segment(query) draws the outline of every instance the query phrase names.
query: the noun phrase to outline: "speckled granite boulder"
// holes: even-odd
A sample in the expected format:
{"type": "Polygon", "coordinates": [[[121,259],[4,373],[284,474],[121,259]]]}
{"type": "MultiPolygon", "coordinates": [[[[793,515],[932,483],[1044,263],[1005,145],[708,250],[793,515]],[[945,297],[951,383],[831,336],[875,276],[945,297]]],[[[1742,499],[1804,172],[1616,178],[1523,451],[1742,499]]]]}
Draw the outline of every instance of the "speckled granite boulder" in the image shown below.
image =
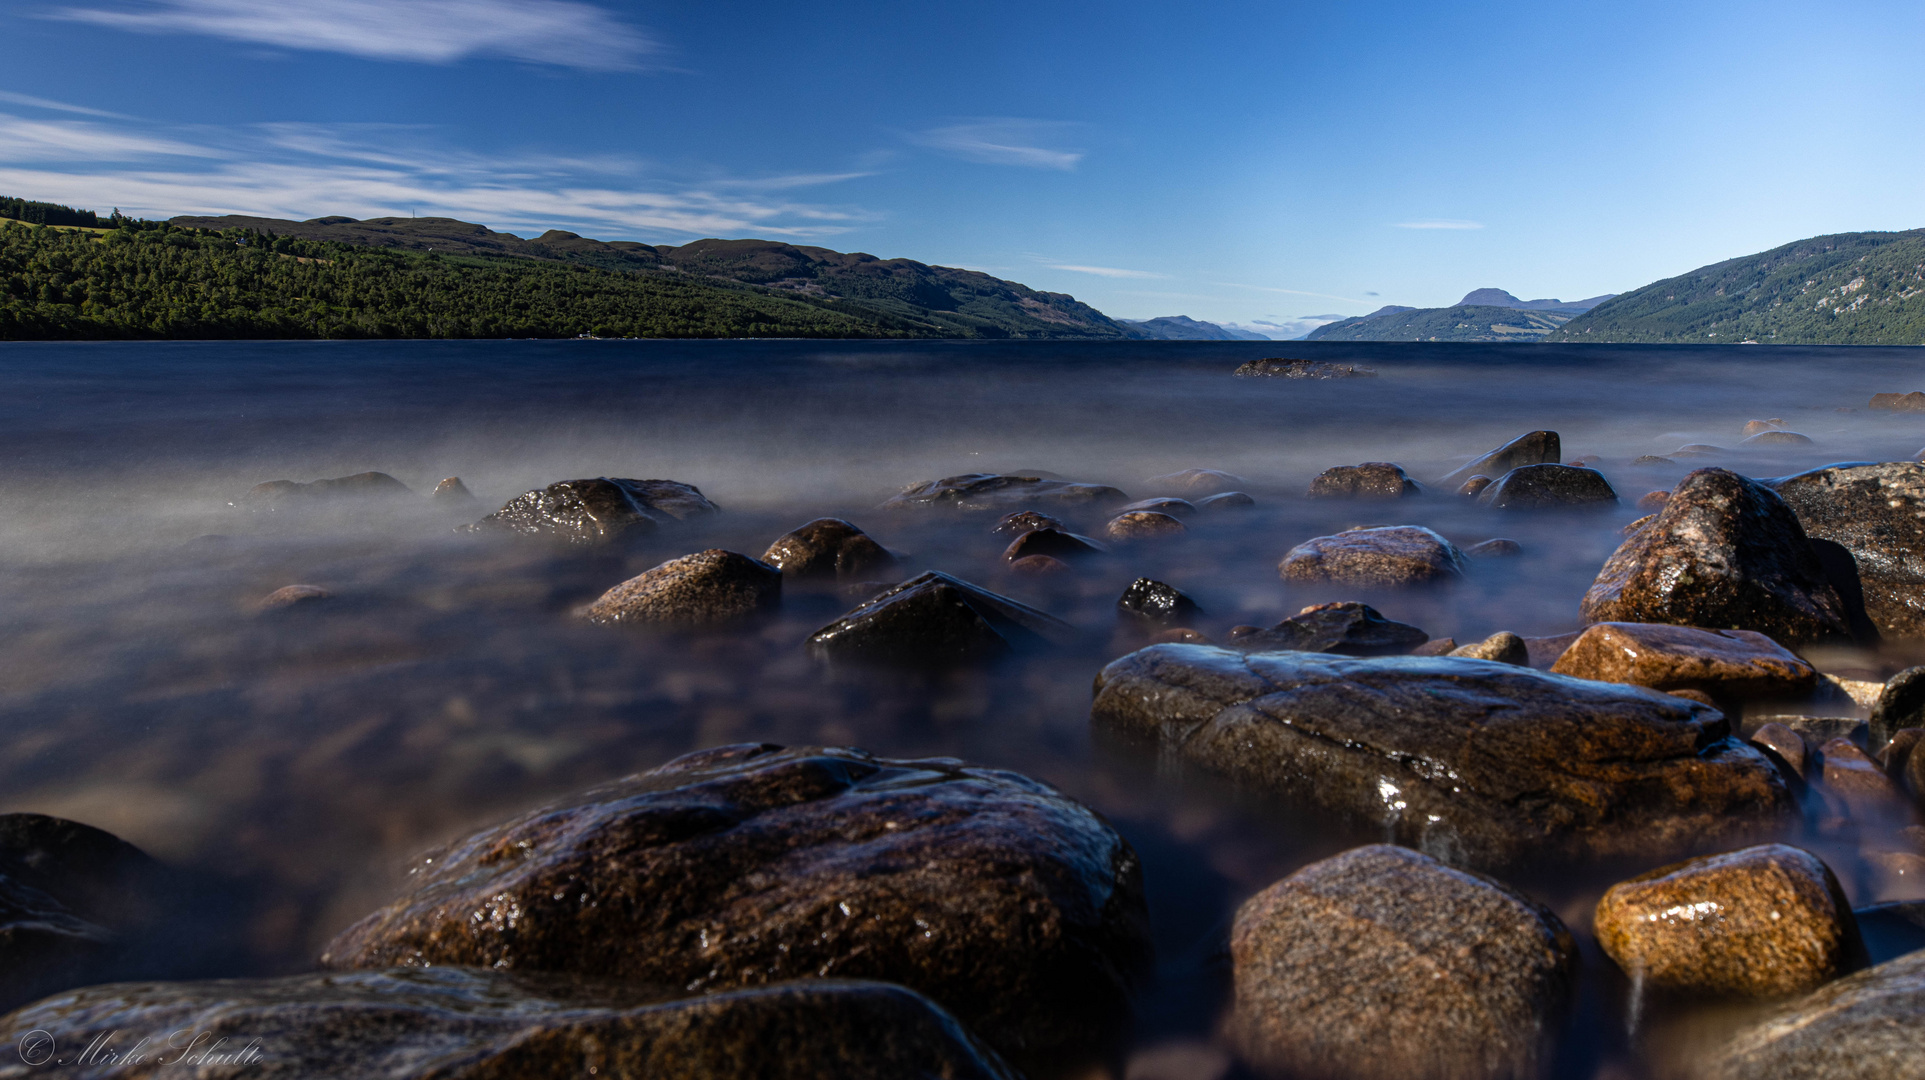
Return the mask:
{"type": "Polygon", "coordinates": [[[1813,854],[1789,846],[1769,844],[1698,858],[1656,869],[1613,886],[1601,899],[1594,918],[1598,940],[1606,954],[1646,989],[1712,997],[1772,999],[1808,992],[1850,970],[1856,964],[1860,947],[1851,909],[1830,869],[1813,854]]]}
{"type": "Polygon", "coordinates": [[[1104,532],[1107,539],[1123,543],[1173,538],[1187,533],[1187,527],[1179,518],[1161,512],[1140,510],[1121,514],[1113,518],[1106,524],[1104,532]]]}
{"type": "Polygon", "coordinates": [[[1663,623],[1711,628],[1752,630],[1790,646],[1850,636],[1845,607],[1825,575],[1795,515],[1771,489],[1726,469],[1708,468],[1688,473],[1653,519],[1631,534],[1607,561],[1580,606],[1587,621],[1663,623]]]}
{"type": "Polygon", "coordinates": [[[1011,511],[1034,505],[1068,509],[1083,507],[1099,508],[1127,503],[1129,499],[1125,493],[1113,487],[1026,476],[995,474],[963,474],[942,479],[913,484],[881,505],[886,509],[903,509],[942,507],[965,511],[1011,511]]]}
{"type": "Polygon", "coordinates": [[[1449,473],[1440,482],[1454,487],[1474,476],[1500,477],[1514,469],[1525,466],[1558,462],[1562,461],[1561,440],[1556,432],[1539,430],[1522,435],[1449,473]]]}
{"type": "Polygon", "coordinates": [[[1329,536],[1316,537],[1292,548],[1279,564],[1279,573],[1286,581],[1310,583],[1324,582],[1362,587],[1405,587],[1458,581],[1464,573],[1465,557],[1453,544],[1428,528],[1407,525],[1353,529],[1329,536]]]}
{"type": "Polygon", "coordinates": [[[1693,1073],[1714,1080],[1918,1080],[1925,1060],[1925,992],[1925,951],[1917,951],[1827,984],[1812,993],[1783,1005],[1775,1014],[1743,1030],[1693,1073]]]}
{"type": "Polygon", "coordinates": [[[1070,639],[1075,633],[1072,627],[1040,611],[941,572],[930,571],[885,590],[810,636],[808,646],[818,656],[831,661],[919,666],[965,664],[993,659],[1017,647],[1070,639]]]}
{"type": "Polygon", "coordinates": [[[1267,1074],[1381,1080],[1531,1080],[1540,1074],[1572,990],[1578,954],[1570,934],[1554,914],[1493,880],[1451,868],[1410,849],[1374,844],[1310,865],[1258,894],[1239,909],[1231,935],[1236,1002],[1229,1030],[1244,1057],[1267,1074]]]}
{"type": "Polygon", "coordinates": [[[1516,634],[1506,631],[1501,631],[1481,641],[1451,649],[1445,655],[1498,662],[1529,667],[1529,651],[1525,641],[1516,634]]]}
{"type": "Polygon", "coordinates": [[[1583,678],[1640,685],[1662,690],[1695,689],[1725,700],[1770,697],[1803,697],[1815,690],[1819,677],[1811,665],[1762,634],[1743,630],[1713,630],[1661,624],[1606,622],[1590,626],[1559,658],[1551,671],[1583,678]]]}
{"type": "Polygon", "coordinates": [[[666,562],[614,587],[580,612],[590,622],[700,626],[729,622],[779,604],[783,571],[750,557],[720,549],[710,549],[666,562]]]}
{"type": "Polygon", "coordinates": [[[1237,627],[1230,632],[1229,647],[1245,651],[1315,651],[1357,656],[1399,655],[1409,653],[1429,640],[1427,633],[1417,627],[1387,619],[1369,605],[1356,602],[1338,602],[1311,606],[1269,628],[1237,627]]]}
{"type": "Polygon", "coordinates": [[[838,518],[819,518],[776,539],[765,552],[761,561],[777,568],[785,577],[798,580],[825,579],[850,581],[886,579],[898,572],[897,559],[854,524],[838,518]]]}
{"type": "Polygon", "coordinates": [[[1925,637],[1925,464],[1907,461],[1876,464],[1854,463],[1834,465],[1764,482],[1790,506],[1808,536],[1837,543],[1849,551],[1856,566],[1866,614],[1881,633],[1898,637],[1925,637]]]}
{"type": "Polygon", "coordinates": [[[1793,805],[1778,771],[1757,750],[1729,738],[1726,719],[1710,707],[1647,689],[1567,678],[1513,665],[1451,657],[1354,658],[1307,652],[1242,653],[1219,647],[1153,645],[1111,662],[1098,676],[1091,717],[1102,731],[1233,778],[1247,788],[1339,814],[1353,825],[1462,864],[1485,866],[1675,851],[1776,826],[1793,805]]]}
{"type": "Polygon", "coordinates": [[[289,1080],[569,1080],[584,1076],[677,1078],[683,1080],[838,1080],[847,1077],[915,1076],[978,1080],[1015,1080],[1015,1073],[941,1008],[909,989],[884,983],[829,979],[798,981],[679,999],[669,990],[458,967],[298,975],[278,979],[109,984],[50,998],[6,1016],[9,1031],[38,1033],[18,1047],[23,1064],[44,1054],[69,1060],[65,1067],[27,1065],[18,1075],[49,1074],[79,1080],[180,1076],[207,1078],[260,1075],[289,1080]],[[176,1032],[192,1033],[175,1048],[165,1043],[176,1032]],[[137,1051],[135,1045],[152,1032],[159,1036],[137,1051]]]}
{"type": "Polygon", "coordinates": [[[647,534],[661,526],[692,517],[716,513],[719,509],[692,486],[674,481],[600,477],[560,482],[523,493],[469,528],[478,531],[504,531],[532,536],[549,536],[573,544],[594,545],[615,541],[629,534],[647,534]]]}
{"type": "Polygon", "coordinates": [[[813,976],[879,979],[910,986],[939,1002],[1000,1051],[1033,1060],[1103,1036],[1128,1015],[1128,988],[1148,954],[1139,864],[1128,844],[1091,812],[1047,786],[1012,772],[969,767],[949,759],[897,761],[852,750],[739,745],[697,753],[475,834],[419,861],[405,896],[337,936],[322,959],[331,968],[453,964],[564,972],[705,991],[813,976]]]}
{"type": "Polygon", "coordinates": [[[1605,507],[1615,505],[1618,500],[1616,492],[1599,472],[1593,469],[1553,463],[1520,466],[1508,472],[1480,491],[1478,499],[1480,505],[1494,509],[1535,509],[1605,507]]]}
{"type": "Polygon", "coordinates": [[[1312,480],[1307,493],[1307,497],[1318,498],[1380,499],[1409,497],[1422,494],[1422,488],[1407,476],[1401,466],[1386,462],[1368,462],[1355,466],[1340,466],[1327,469],[1312,480]]]}

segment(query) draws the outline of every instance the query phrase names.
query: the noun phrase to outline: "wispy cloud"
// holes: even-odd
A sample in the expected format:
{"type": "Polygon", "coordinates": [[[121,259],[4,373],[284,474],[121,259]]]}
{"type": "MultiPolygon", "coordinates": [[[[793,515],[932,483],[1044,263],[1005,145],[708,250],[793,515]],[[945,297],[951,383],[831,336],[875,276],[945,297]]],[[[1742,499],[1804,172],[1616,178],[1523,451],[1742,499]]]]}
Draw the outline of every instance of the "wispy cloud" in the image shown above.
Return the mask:
{"type": "Polygon", "coordinates": [[[122,162],[161,157],[220,157],[220,152],[208,148],[138,133],[114,130],[104,125],[80,122],[31,120],[0,113],[0,161],[70,161],[78,158],[106,162],[122,162]]]}
{"type": "Polygon", "coordinates": [[[1220,282],[1222,283],[1212,283],[1221,287],[1243,289],[1272,293],[1336,300],[1349,303],[1362,304],[1367,301],[1330,294],[1277,287],[1259,286],[1240,283],[1220,282]]]}
{"type": "Polygon", "coordinates": [[[1395,223],[1392,227],[1406,229],[1429,230],[1473,230],[1485,228],[1481,222],[1465,220],[1434,219],[1395,223]]]}
{"type": "Polygon", "coordinates": [[[1162,278],[1164,275],[1146,271],[1107,267],[1051,263],[1046,265],[1051,269],[1075,272],[1113,278],[1148,279],[1162,278]]]}
{"type": "Polygon", "coordinates": [[[0,102],[40,109],[83,115],[122,120],[131,119],[125,115],[13,92],[0,91],[0,102]]]}
{"type": "Polygon", "coordinates": [[[491,56],[593,70],[633,69],[658,48],[650,38],[602,8],[569,0],[137,0],[108,7],[73,7],[56,10],[51,17],[137,32],[200,34],[300,51],[328,51],[375,59],[447,64],[473,56],[491,56]]]}
{"type": "Polygon", "coordinates": [[[1010,118],[978,120],[925,130],[910,136],[911,142],[961,159],[978,163],[1070,171],[1086,156],[1084,150],[1068,148],[1062,144],[1080,125],[1065,122],[1010,118]]]}

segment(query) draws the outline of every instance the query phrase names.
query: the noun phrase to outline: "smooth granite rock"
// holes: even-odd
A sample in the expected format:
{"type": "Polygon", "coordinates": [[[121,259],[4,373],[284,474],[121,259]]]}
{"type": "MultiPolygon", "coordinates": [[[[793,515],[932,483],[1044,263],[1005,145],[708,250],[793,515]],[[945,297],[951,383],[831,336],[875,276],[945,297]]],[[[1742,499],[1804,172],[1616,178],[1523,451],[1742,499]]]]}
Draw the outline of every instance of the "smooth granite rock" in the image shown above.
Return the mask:
{"type": "Polygon", "coordinates": [[[1247,788],[1335,812],[1353,824],[1457,863],[1484,866],[1660,853],[1749,834],[1781,823],[1793,804],[1775,767],[1756,750],[1729,738],[1724,716],[1709,707],[1647,689],[1567,678],[1509,664],[1450,657],[1355,658],[1308,652],[1253,652],[1185,645],[1154,645],[1111,662],[1098,677],[1091,717],[1099,730],[1233,778],[1247,788]]]}
{"type": "Polygon", "coordinates": [[[1417,627],[1387,619],[1369,605],[1355,602],[1338,602],[1311,606],[1269,628],[1239,627],[1231,629],[1228,646],[1242,651],[1309,651],[1358,656],[1400,655],[1413,652],[1429,641],[1427,633],[1417,627]]]}
{"type": "Polygon", "coordinates": [[[1783,998],[1812,990],[1856,967],[1862,951],[1849,905],[1836,878],[1822,860],[1805,851],[1778,843],[1692,859],[1650,871],[1613,886],[1596,906],[1595,924],[1599,945],[1641,988],[1696,996],[1753,999],[1783,998]]]}
{"type": "Polygon", "coordinates": [[[1039,504],[1055,508],[1101,508],[1129,502],[1125,493],[1113,487],[1028,476],[978,473],[955,476],[913,484],[881,505],[887,509],[948,508],[963,511],[989,511],[1008,512],[1039,504]]]}
{"type": "Polygon", "coordinates": [[[109,984],[46,999],[6,1016],[9,1031],[37,1033],[19,1044],[22,1077],[43,1074],[83,1080],[178,1077],[273,1077],[279,1080],[571,1080],[589,1076],[712,1080],[841,1080],[848,1077],[943,1077],[958,1080],[1016,1080],[1015,1072],[941,1007],[901,985],[840,979],[808,979],[685,998],[670,990],[456,966],[295,975],[272,979],[109,984]],[[65,1065],[26,1064],[44,1054],[65,1065]]]}
{"type": "Polygon", "coordinates": [[[1013,648],[1073,637],[1073,628],[1047,614],[940,572],[930,571],[884,591],[810,636],[808,646],[820,657],[835,661],[920,666],[934,666],[990,660],[1013,648]]]}
{"type": "Polygon", "coordinates": [[[1400,466],[1386,462],[1367,462],[1357,466],[1339,466],[1328,469],[1312,480],[1306,495],[1313,498],[1375,499],[1399,498],[1422,495],[1422,488],[1408,477],[1400,466]]]}
{"type": "Polygon", "coordinates": [[[1266,1074],[1377,1080],[1534,1080],[1543,1070],[1572,992],[1578,957],[1572,936],[1553,913],[1492,879],[1455,869],[1407,848],[1372,844],[1310,865],[1253,897],[1237,913],[1230,940],[1236,998],[1229,1030],[1243,1057],[1266,1074]]]}
{"type": "Polygon", "coordinates": [[[1501,631],[1480,641],[1451,649],[1445,655],[1498,662],[1529,667],[1529,652],[1525,641],[1516,634],[1506,631],[1501,631]]]}
{"type": "Polygon", "coordinates": [[[1003,551],[1004,561],[1012,563],[1026,557],[1042,555],[1058,559],[1073,559],[1105,552],[1109,549],[1100,541],[1058,528],[1036,528],[1020,534],[1003,551]]]}
{"type": "Polygon", "coordinates": [[[576,545],[600,545],[631,535],[643,535],[679,521],[720,511],[693,486],[675,481],[600,477],[560,482],[524,493],[470,527],[476,531],[505,531],[524,535],[552,537],[576,545]]]}
{"type": "Polygon", "coordinates": [[[895,557],[855,525],[838,518],[818,518],[775,540],[763,555],[761,561],[775,567],[787,578],[798,580],[824,579],[845,581],[870,580],[895,574],[900,570],[895,557]]]}
{"type": "Polygon", "coordinates": [[[890,760],[855,750],[744,745],[699,752],[477,833],[417,862],[406,895],[337,936],[321,959],[331,969],[456,964],[526,971],[554,971],[704,992],[809,977],[880,979],[908,986],[940,1003],[999,1051],[1019,1059],[1047,1058],[1110,1036],[1129,1013],[1128,993],[1150,955],[1139,863],[1129,845],[1095,814],[1048,786],[1012,772],[967,766],[952,759],[890,760]]]}
{"type": "Polygon", "coordinates": [[[1814,441],[1810,437],[1798,432],[1786,430],[1766,430],[1751,435],[1741,440],[1740,447],[1781,446],[1799,446],[1812,445],[1814,441]]]}
{"type": "Polygon", "coordinates": [[[1197,514],[1197,507],[1188,500],[1174,497],[1154,497],[1135,501],[1118,508],[1115,512],[1118,515],[1141,511],[1158,513],[1183,520],[1197,514]]]}
{"type": "Polygon", "coordinates": [[[1782,1006],[1775,1014],[1746,1028],[1706,1059],[1693,1075],[1718,1080],[1918,1080],[1925,1057],[1925,1025],[1918,1021],[1925,1013],[1925,951],[1918,951],[1839,979],[1782,1006]]]}
{"type": "Polygon", "coordinates": [[[1874,758],[1847,737],[1833,737],[1818,747],[1822,760],[1821,780],[1825,789],[1842,798],[1856,818],[1899,817],[1905,815],[1908,803],[1899,782],[1893,780],[1874,758]]]}
{"type": "Polygon", "coordinates": [[[1707,467],[1688,474],[1650,522],[1627,538],[1607,561],[1580,606],[1587,621],[1660,623],[1759,632],[1787,646],[1850,636],[1845,609],[1792,511],[1771,489],[1728,470],[1707,467]]]}
{"type": "Polygon", "coordinates": [[[1866,614],[1882,634],[1906,638],[1925,637],[1925,464],[1909,461],[1884,463],[1844,463],[1765,481],[1791,508],[1807,536],[1841,545],[1851,555],[1866,614]]]}
{"type": "Polygon", "coordinates": [[[1810,755],[1810,750],[1802,736],[1786,725],[1776,722],[1768,722],[1758,726],[1748,737],[1748,741],[1754,746],[1768,751],[1797,777],[1803,779],[1806,775],[1807,760],[1810,755]]]}
{"type": "Polygon", "coordinates": [[[1641,623],[1605,622],[1592,625],[1561,655],[1551,671],[1582,678],[1639,685],[1662,690],[1696,689],[1721,700],[1803,697],[1815,691],[1819,677],[1810,664],[1761,634],[1743,630],[1707,630],[1694,627],[1641,623]]]}
{"type": "Polygon", "coordinates": [[[1187,527],[1177,518],[1166,513],[1139,510],[1121,514],[1108,522],[1105,528],[1105,535],[1110,541],[1124,542],[1173,538],[1187,533],[1187,527]]]}
{"type": "Polygon", "coordinates": [[[1618,498],[1615,491],[1600,473],[1593,469],[1552,463],[1517,467],[1480,492],[1478,499],[1480,505],[1488,508],[1519,510],[1564,508],[1606,507],[1616,505],[1618,498]]]}
{"type": "Polygon", "coordinates": [[[1155,494],[1176,496],[1188,499],[1236,491],[1247,483],[1242,477],[1216,470],[1200,469],[1187,469],[1179,472],[1152,477],[1148,482],[1150,490],[1155,494]]]}
{"type": "Polygon", "coordinates": [[[1444,477],[1441,482],[1447,485],[1458,485],[1475,475],[1499,477],[1519,467],[1562,461],[1561,442],[1556,432],[1539,430],[1520,436],[1458,468],[1444,477]]]}
{"type": "Polygon", "coordinates": [[[656,624],[702,626],[729,622],[780,605],[783,573],[779,568],[741,554],[719,549],[709,549],[665,562],[612,588],[581,610],[581,616],[594,623],[656,624]]]}
{"type": "Polygon", "coordinates": [[[1486,540],[1462,549],[1465,556],[1469,558],[1507,558],[1521,555],[1523,550],[1522,545],[1516,540],[1501,537],[1486,540]]]}
{"type": "Polygon", "coordinates": [[[1216,494],[1196,500],[1195,504],[1199,511],[1206,513],[1250,509],[1256,505],[1255,499],[1240,490],[1216,494]]]}
{"type": "Polygon", "coordinates": [[[1454,582],[1462,578],[1466,565],[1464,555],[1451,542],[1427,528],[1412,526],[1388,526],[1348,530],[1334,535],[1313,538],[1291,549],[1279,564],[1280,577],[1291,582],[1330,583],[1364,587],[1406,587],[1454,582]]]}
{"type": "Polygon", "coordinates": [[[1142,624],[1160,627],[1185,626],[1194,620],[1201,612],[1194,600],[1173,586],[1147,578],[1137,578],[1116,602],[1119,613],[1142,624]]]}

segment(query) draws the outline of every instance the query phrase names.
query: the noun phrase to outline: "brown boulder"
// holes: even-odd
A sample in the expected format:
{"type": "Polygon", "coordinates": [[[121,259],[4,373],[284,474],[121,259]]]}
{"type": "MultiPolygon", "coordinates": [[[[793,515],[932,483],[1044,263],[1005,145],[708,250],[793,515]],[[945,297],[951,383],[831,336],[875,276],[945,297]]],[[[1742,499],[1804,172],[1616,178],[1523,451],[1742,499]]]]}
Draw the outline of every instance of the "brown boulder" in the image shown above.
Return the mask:
{"type": "Polygon", "coordinates": [[[798,580],[818,579],[867,580],[896,573],[899,569],[895,557],[856,526],[842,519],[820,517],[773,541],[760,560],[777,568],[786,577],[798,580]]]}
{"type": "Polygon", "coordinates": [[[1230,939],[1236,999],[1229,1029],[1242,1055],[1260,1070],[1292,1076],[1400,1080],[1529,1080],[1543,1071],[1573,987],[1578,954],[1571,935],[1553,913],[1496,881],[1449,867],[1411,849],[1374,844],[1310,865],[1251,898],[1238,911],[1230,939]]]}
{"type": "Polygon", "coordinates": [[[1882,748],[1898,731],[1908,727],[1925,726],[1925,665],[1904,669],[1886,681],[1870,708],[1868,721],[1871,746],[1882,748]]]}
{"type": "Polygon", "coordinates": [[[1560,657],[1551,670],[1556,673],[1594,680],[1635,684],[1663,690],[1696,689],[1722,700],[1807,696],[1817,687],[1818,675],[1811,665],[1761,634],[1743,630],[1712,630],[1660,624],[1605,622],[1592,625],[1560,657]]]}
{"type": "Polygon", "coordinates": [[[1180,536],[1187,532],[1186,526],[1176,518],[1165,513],[1146,511],[1133,511],[1116,517],[1109,521],[1105,528],[1105,536],[1112,541],[1124,542],[1180,536]]]}
{"type": "Polygon", "coordinates": [[[324,587],[304,584],[282,586],[256,603],[257,610],[264,612],[279,610],[332,598],[334,593],[324,587]]]}
{"type": "Polygon", "coordinates": [[[1010,571],[1017,574],[1039,576],[1054,575],[1070,572],[1071,566],[1059,559],[1045,555],[1028,555],[1009,562],[1010,571]]]}
{"type": "Polygon", "coordinates": [[[1188,498],[1231,492],[1243,487],[1246,482],[1243,478],[1222,471],[1203,469],[1187,469],[1179,472],[1153,477],[1148,482],[1152,492],[1188,498]]]}
{"type": "Polygon", "coordinates": [[[337,478],[321,479],[306,483],[282,480],[264,482],[253,486],[235,505],[253,512],[274,512],[287,509],[356,501],[368,502],[413,497],[413,491],[400,481],[385,473],[371,471],[337,478]]]}
{"type": "Polygon", "coordinates": [[[1830,869],[1815,856],[1796,848],[1770,844],[1694,859],[1653,870],[1613,886],[1596,906],[1595,925],[1600,947],[1644,989],[1716,997],[1770,999],[1808,992],[1846,972],[1857,962],[1859,943],[1851,908],[1830,869]]]}
{"type": "Polygon", "coordinates": [[[1529,652],[1524,640],[1516,634],[1506,631],[1501,631],[1481,641],[1451,649],[1445,655],[1498,662],[1529,667],[1529,652]]]}
{"type": "Polygon", "coordinates": [[[1519,467],[1562,461],[1561,440],[1555,431],[1534,431],[1518,437],[1460,467],[1444,477],[1442,482],[1448,485],[1459,484],[1475,475],[1499,477],[1519,467]]]}
{"type": "Polygon", "coordinates": [[[1323,582],[1364,587],[1405,587],[1458,581],[1463,577],[1465,558],[1455,545],[1429,529],[1410,525],[1352,529],[1338,534],[1313,538],[1290,550],[1278,566],[1282,579],[1297,582],[1323,582]]]}
{"type": "Polygon", "coordinates": [[[1068,532],[1069,526],[1054,517],[1033,511],[1018,511],[1003,516],[992,529],[992,534],[1000,536],[1019,536],[1023,533],[1040,529],[1055,529],[1068,532]]]}
{"type": "Polygon", "coordinates": [[[1327,469],[1313,480],[1307,492],[1307,497],[1318,498],[1376,499],[1409,497],[1423,494],[1419,485],[1408,477],[1400,466],[1386,462],[1369,462],[1356,466],[1340,466],[1327,469]]]}
{"type": "Polygon", "coordinates": [[[1878,393],[1873,395],[1868,405],[1869,409],[1879,411],[1925,412],[1925,392],[1915,391],[1907,393],[1878,393]]]}
{"type": "Polygon", "coordinates": [[[1463,549],[1464,555],[1469,558],[1506,558],[1521,555],[1523,550],[1522,545],[1516,540],[1501,537],[1483,541],[1463,549]]]}
{"type": "Polygon", "coordinates": [[[708,625],[723,623],[778,605],[781,598],[782,571],[766,563],[722,549],[710,549],[665,562],[612,588],[581,611],[582,617],[597,623],[708,625]]]}
{"type": "Polygon", "coordinates": [[[1693,1075],[1718,1080],[1917,1080],[1920,1060],[1925,1060],[1925,1027],[1918,1020],[1925,1012],[1925,951],[1918,950],[1830,983],[1805,996],[1785,1003],[1774,1013],[1742,1030],[1693,1070],[1693,1075]]]}
{"type": "Polygon", "coordinates": [[[1552,463],[1521,466],[1508,472],[1478,494],[1479,505],[1490,508],[1515,510],[1599,507],[1615,505],[1618,499],[1615,491],[1600,473],[1590,468],[1552,463]]]}
{"type": "Polygon", "coordinates": [[[1351,378],[1377,378],[1376,370],[1344,363],[1290,358],[1265,358],[1246,362],[1231,372],[1235,377],[1271,377],[1321,380],[1351,378]]]}
{"type": "Polygon", "coordinates": [[[1763,432],[1781,429],[1785,425],[1785,420],[1775,418],[1770,420],[1750,420],[1743,427],[1741,434],[1747,437],[1763,432]]]}
{"type": "Polygon", "coordinates": [[[1195,505],[1200,512],[1213,512],[1248,509],[1255,506],[1255,500],[1247,494],[1240,491],[1232,491],[1209,496],[1196,501],[1195,505]]]}
{"type": "Polygon", "coordinates": [[[881,505],[888,509],[945,508],[963,511],[1012,511],[1034,504],[1073,508],[1110,506],[1128,502],[1128,496],[1116,488],[1032,476],[993,474],[964,474],[933,481],[914,483],[881,505]]]}
{"type": "Polygon", "coordinates": [[[469,527],[476,531],[503,531],[532,536],[550,536],[572,544],[595,545],[618,540],[625,536],[645,534],[678,521],[719,512],[694,486],[672,481],[600,477],[560,482],[524,493],[469,527]]]}
{"type": "Polygon", "coordinates": [[[431,503],[438,508],[453,511],[470,511],[478,505],[478,501],[459,477],[448,477],[439,482],[429,496],[431,503]]]}
{"type": "Polygon", "coordinates": [[[1671,492],[1667,490],[1654,490],[1647,493],[1639,498],[1635,505],[1637,510],[1650,514],[1662,509],[1669,499],[1671,492]]]}
{"type": "Polygon", "coordinates": [[[1914,462],[1887,463],[1834,465],[1764,482],[1792,509],[1805,533],[1815,540],[1833,542],[1849,552],[1866,615],[1882,634],[1899,637],[1925,637],[1925,464],[1914,462]]]}
{"type": "Polygon", "coordinates": [[[1768,722],[1757,727],[1747,739],[1751,744],[1764,750],[1768,750],[1787,766],[1794,775],[1802,779],[1806,774],[1806,762],[1810,751],[1801,735],[1787,726],[1776,722],[1768,722]]]}
{"type": "Polygon", "coordinates": [[[1468,497],[1477,497],[1495,481],[1492,477],[1480,474],[1468,477],[1457,490],[1458,495],[1468,497]]]}
{"type": "Polygon", "coordinates": [[[1767,430],[1752,435],[1742,440],[1740,447],[1807,445],[1813,444],[1813,440],[1804,434],[1787,430],[1767,430]]]}
{"type": "Polygon", "coordinates": [[[1896,816],[1902,812],[1906,804],[1901,788],[1869,754],[1847,738],[1833,737],[1819,747],[1823,762],[1821,777],[1825,789],[1841,797],[1857,816],[1896,816]]]}

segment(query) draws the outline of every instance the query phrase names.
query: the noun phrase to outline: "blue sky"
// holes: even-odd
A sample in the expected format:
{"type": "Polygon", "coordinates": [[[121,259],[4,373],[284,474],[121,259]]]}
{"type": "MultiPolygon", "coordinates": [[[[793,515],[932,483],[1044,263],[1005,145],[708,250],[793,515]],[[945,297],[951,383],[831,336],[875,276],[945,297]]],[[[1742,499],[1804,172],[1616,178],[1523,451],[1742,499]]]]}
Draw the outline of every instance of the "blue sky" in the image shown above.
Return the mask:
{"type": "Polygon", "coordinates": [[[603,238],[678,243],[704,236],[761,236],[973,268],[1076,296],[1122,318],[1177,314],[1248,325],[1397,304],[1447,305],[1475,286],[1568,300],[1626,288],[1820,232],[1925,227],[1924,5],[1913,3],[1132,3],[654,3],[512,0],[0,0],[0,192],[147,215],[238,211],[276,216],[443,214],[529,235],[553,226],[603,238]]]}

